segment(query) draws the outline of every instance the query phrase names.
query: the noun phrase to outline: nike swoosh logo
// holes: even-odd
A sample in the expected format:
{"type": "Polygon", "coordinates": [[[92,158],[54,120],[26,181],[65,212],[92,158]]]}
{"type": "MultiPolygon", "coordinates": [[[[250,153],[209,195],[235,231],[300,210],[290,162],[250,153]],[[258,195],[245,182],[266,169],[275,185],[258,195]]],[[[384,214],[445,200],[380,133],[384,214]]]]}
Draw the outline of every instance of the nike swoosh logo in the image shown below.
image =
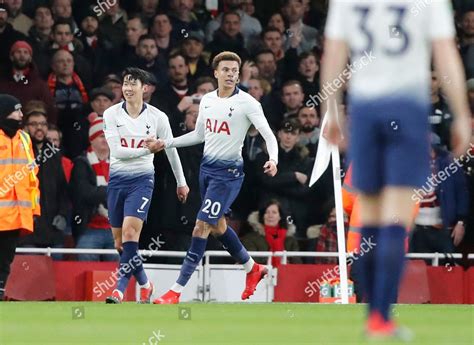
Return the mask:
{"type": "Polygon", "coordinates": [[[210,108],[210,106],[204,106],[205,109],[210,108]]]}
{"type": "Polygon", "coordinates": [[[209,215],[208,218],[213,219],[217,219],[217,216],[213,216],[209,215]]]}
{"type": "Polygon", "coordinates": [[[125,125],[116,125],[117,128],[124,126],[125,125]]]}
{"type": "Polygon", "coordinates": [[[138,209],[137,208],[137,212],[140,213],[144,213],[146,212],[138,209]]]}

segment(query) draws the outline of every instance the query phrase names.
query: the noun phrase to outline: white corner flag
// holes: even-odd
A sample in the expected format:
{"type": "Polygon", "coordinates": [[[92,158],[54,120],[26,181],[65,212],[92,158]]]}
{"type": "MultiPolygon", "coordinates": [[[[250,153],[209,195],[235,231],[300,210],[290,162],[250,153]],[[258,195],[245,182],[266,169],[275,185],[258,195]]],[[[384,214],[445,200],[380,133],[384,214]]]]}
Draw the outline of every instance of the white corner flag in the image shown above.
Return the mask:
{"type": "Polygon", "coordinates": [[[334,101],[334,106],[329,105],[322,124],[319,139],[318,147],[309,185],[311,187],[322,175],[326,170],[332,157],[332,163],[335,202],[337,231],[338,253],[341,291],[341,304],[348,304],[348,283],[346,257],[346,252],[343,207],[342,202],[341,173],[339,153],[338,146],[330,143],[323,135],[324,129],[327,124],[329,111],[333,112],[334,117],[338,122],[338,115],[337,106],[334,101]]]}

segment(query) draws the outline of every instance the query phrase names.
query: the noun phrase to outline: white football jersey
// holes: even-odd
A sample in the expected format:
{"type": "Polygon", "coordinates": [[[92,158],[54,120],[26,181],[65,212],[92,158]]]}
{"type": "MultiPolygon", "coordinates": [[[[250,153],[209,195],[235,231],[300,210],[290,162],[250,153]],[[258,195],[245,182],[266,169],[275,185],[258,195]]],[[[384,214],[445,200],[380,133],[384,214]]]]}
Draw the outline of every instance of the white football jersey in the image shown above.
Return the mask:
{"type": "Polygon", "coordinates": [[[389,96],[415,98],[428,102],[430,81],[431,44],[434,40],[441,39],[453,38],[455,33],[451,3],[447,0],[331,0],[325,32],[327,38],[345,41],[351,50],[351,64],[343,73],[346,77],[351,74],[349,93],[352,98],[363,99],[371,99],[389,96]]]}
{"type": "Polygon", "coordinates": [[[253,124],[263,137],[265,139],[270,158],[278,163],[278,147],[276,139],[271,130],[264,114],[260,103],[247,93],[237,88],[232,96],[225,98],[218,97],[216,90],[206,94],[201,99],[195,131],[177,138],[166,140],[166,147],[178,147],[187,146],[203,141],[205,142],[203,155],[205,160],[210,163],[217,161],[231,164],[237,161],[242,161],[242,150],[244,139],[249,128],[253,124]]]}
{"type": "MultiPolygon", "coordinates": [[[[163,139],[172,138],[172,133],[167,115],[151,105],[144,103],[142,110],[137,118],[133,118],[129,116],[126,110],[126,103],[123,101],[107,109],[104,113],[104,131],[106,139],[110,148],[110,175],[111,179],[116,176],[124,175],[128,176],[132,175],[136,176],[150,174],[154,174],[153,155],[145,146],[145,139],[149,137],[155,137],[163,139]]],[[[179,187],[186,184],[179,157],[175,149],[167,149],[166,152],[179,187]]]]}

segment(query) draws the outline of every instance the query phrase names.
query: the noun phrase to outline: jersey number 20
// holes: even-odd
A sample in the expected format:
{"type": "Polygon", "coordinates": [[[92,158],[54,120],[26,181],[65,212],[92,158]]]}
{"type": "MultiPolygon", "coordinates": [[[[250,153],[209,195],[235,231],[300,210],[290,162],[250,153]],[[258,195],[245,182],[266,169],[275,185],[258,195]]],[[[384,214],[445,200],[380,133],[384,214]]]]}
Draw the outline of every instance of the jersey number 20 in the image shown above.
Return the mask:
{"type": "Polygon", "coordinates": [[[391,37],[393,39],[398,39],[400,43],[399,47],[395,49],[382,46],[381,51],[373,48],[379,45],[375,44],[373,32],[367,27],[372,8],[365,6],[354,6],[353,8],[360,16],[358,27],[362,33],[366,38],[366,47],[360,50],[354,50],[351,54],[358,55],[363,55],[367,52],[373,51],[374,54],[383,53],[389,56],[395,56],[403,54],[407,49],[410,42],[410,38],[408,33],[404,27],[403,23],[406,13],[407,8],[398,6],[388,6],[386,9],[387,12],[395,14],[395,21],[392,23],[388,23],[387,27],[389,34],[387,37],[391,37]]]}

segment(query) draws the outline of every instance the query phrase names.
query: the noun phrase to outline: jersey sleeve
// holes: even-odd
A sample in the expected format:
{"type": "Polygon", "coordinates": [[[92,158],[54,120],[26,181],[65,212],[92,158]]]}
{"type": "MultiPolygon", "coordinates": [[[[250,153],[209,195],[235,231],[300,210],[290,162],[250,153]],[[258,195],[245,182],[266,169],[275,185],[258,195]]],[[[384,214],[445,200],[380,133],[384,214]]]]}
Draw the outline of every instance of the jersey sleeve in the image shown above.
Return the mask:
{"type": "Polygon", "coordinates": [[[262,106],[258,101],[249,102],[248,107],[247,116],[250,121],[264,138],[269,156],[269,159],[273,160],[277,165],[278,161],[278,144],[276,139],[273,133],[263,112],[262,106]]]}
{"type": "Polygon", "coordinates": [[[202,100],[199,109],[199,113],[196,122],[195,129],[191,132],[185,134],[176,138],[171,137],[171,138],[164,140],[165,144],[165,147],[169,148],[174,147],[178,148],[180,147],[184,147],[196,145],[204,142],[205,137],[205,133],[204,120],[202,114],[202,100]]]}
{"type": "Polygon", "coordinates": [[[455,34],[454,22],[453,15],[452,6],[448,0],[438,0],[434,1],[430,4],[429,27],[429,36],[432,40],[441,39],[454,38],[455,34]]]}
{"type": "MultiPolygon", "coordinates": [[[[179,156],[177,152],[176,148],[166,148],[165,151],[169,161],[178,186],[178,187],[186,186],[186,181],[179,156]]],[[[171,128],[167,116],[163,114],[159,119],[157,126],[157,131],[156,135],[160,138],[165,141],[173,138],[171,128]]]]}
{"type": "Polygon", "coordinates": [[[344,14],[348,9],[347,2],[336,0],[332,0],[329,7],[329,10],[324,34],[328,39],[346,40],[346,34],[345,27],[347,26],[345,21],[344,14]]]}
{"type": "Polygon", "coordinates": [[[120,141],[120,135],[117,129],[117,123],[112,110],[109,107],[104,113],[103,120],[104,118],[104,132],[110,151],[110,156],[119,159],[131,159],[140,157],[152,153],[146,148],[136,148],[122,147],[120,141]]]}

